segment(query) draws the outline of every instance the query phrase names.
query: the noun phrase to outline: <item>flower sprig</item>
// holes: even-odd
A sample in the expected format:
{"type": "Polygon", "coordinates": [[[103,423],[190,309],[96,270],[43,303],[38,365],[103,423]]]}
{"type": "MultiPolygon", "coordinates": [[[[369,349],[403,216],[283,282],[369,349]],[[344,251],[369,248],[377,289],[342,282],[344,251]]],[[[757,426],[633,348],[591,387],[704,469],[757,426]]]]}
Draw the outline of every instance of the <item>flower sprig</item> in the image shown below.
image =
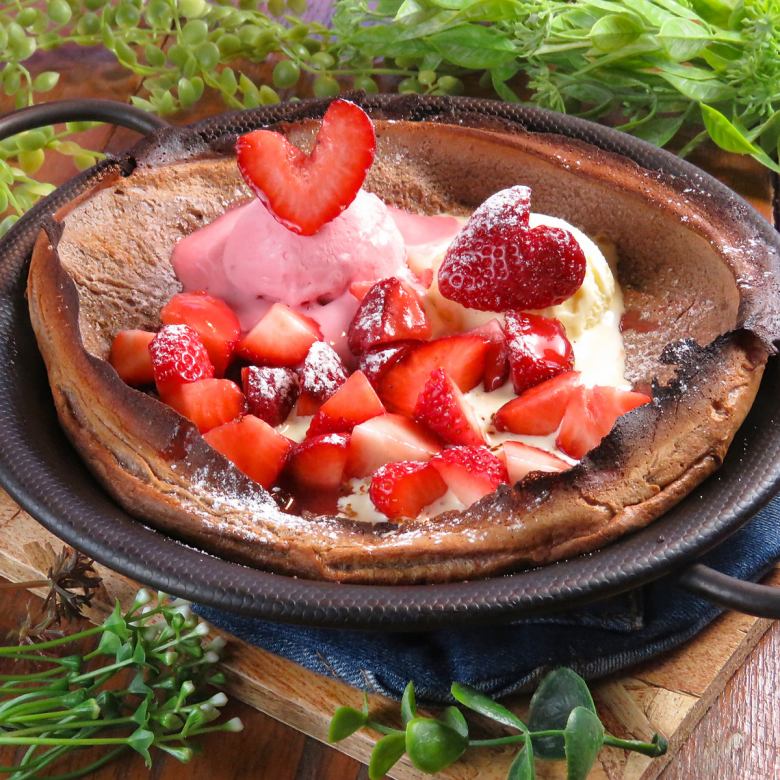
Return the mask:
{"type": "Polygon", "coordinates": [[[527,724],[509,709],[477,690],[458,683],[452,684],[451,695],[461,705],[507,728],[511,732],[504,736],[487,739],[472,739],[469,734],[469,726],[461,710],[454,706],[444,709],[438,718],[420,716],[417,710],[414,685],[411,681],[405,689],[401,702],[402,730],[375,721],[370,715],[367,696],[361,709],[338,707],[330,722],[329,741],[338,743],[363,727],[381,734],[372,751],[369,766],[369,780],[381,780],[405,754],[416,768],[428,774],[435,774],[456,762],[468,749],[514,745],[519,748],[507,775],[507,780],[533,780],[535,776],[535,759],[566,760],[568,780],[585,780],[603,746],[609,746],[657,757],[666,753],[667,741],[656,733],[650,742],[620,739],[607,733],[597,714],[591,694],[585,681],[571,669],[559,668],[549,673],[541,682],[532,698],[527,724]]]}

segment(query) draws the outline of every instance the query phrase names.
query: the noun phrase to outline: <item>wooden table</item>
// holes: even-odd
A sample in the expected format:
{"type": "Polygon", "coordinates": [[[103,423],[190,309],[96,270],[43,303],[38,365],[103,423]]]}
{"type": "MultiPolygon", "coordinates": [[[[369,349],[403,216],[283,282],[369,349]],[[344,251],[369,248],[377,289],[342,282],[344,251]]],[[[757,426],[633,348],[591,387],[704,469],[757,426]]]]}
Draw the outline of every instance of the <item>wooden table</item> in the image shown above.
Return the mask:
{"type": "MultiPolygon", "coordinates": [[[[768,780],[780,777],[780,624],[776,624],[766,633],[689,738],[688,742],[662,774],[664,780],[768,780]]],[[[238,737],[215,735],[203,740],[204,755],[187,767],[161,754],[156,755],[153,776],[159,780],[189,778],[279,780],[350,780],[367,777],[366,770],[356,761],[285,726],[241,703],[231,702],[226,714],[241,716],[246,730],[238,737]]],[[[66,74],[51,98],[98,96],[123,99],[138,89],[138,84],[101,52],[78,50],[65,55],[41,55],[34,70],[57,69],[66,74]]],[[[769,194],[768,178],[758,168],[740,157],[708,158],[705,151],[704,163],[766,212],[769,194]]],[[[24,600],[16,592],[0,592],[0,633],[6,634],[24,617],[24,600]]],[[[92,775],[101,780],[148,777],[140,757],[128,756],[92,775]]],[[[131,135],[106,128],[91,130],[85,143],[93,148],[119,149],[127,145],[131,135]]],[[[43,178],[58,184],[74,173],[67,159],[53,157],[40,172],[43,178]]],[[[14,751],[0,749],[0,764],[12,764],[14,751]]],[[[217,104],[207,102],[200,106],[199,116],[219,110],[217,104]]],[[[63,773],[81,763],[76,758],[72,767],[57,767],[63,773]]],[[[0,101],[0,112],[9,108],[0,101]]]]}

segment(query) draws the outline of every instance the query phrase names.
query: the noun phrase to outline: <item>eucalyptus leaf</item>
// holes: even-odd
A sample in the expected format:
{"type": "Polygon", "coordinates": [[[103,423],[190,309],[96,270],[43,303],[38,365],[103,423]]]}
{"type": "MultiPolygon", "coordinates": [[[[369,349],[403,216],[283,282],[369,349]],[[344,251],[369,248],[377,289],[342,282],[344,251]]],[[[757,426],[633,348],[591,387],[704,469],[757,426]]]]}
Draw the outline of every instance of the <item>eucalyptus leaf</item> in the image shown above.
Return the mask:
{"type": "Polygon", "coordinates": [[[369,780],[381,780],[405,753],[406,739],[404,732],[385,736],[376,742],[370,757],[368,769],[369,780]]]}
{"type": "Polygon", "coordinates": [[[604,737],[604,728],[597,715],[585,707],[576,707],[569,716],[564,733],[565,752],[567,763],[567,780],[586,780],[589,773],[602,746],[604,737]]]}
{"type": "MultiPolygon", "coordinates": [[[[529,713],[528,728],[531,732],[565,728],[570,714],[576,707],[582,707],[595,714],[595,706],[586,682],[573,670],[566,668],[559,668],[546,675],[539,685],[531,700],[529,713]]],[[[563,737],[550,736],[533,739],[534,752],[540,757],[550,759],[562,759],[566,757],[563,737]]]]}
{"type": "Polygon", "coordinates": [[[405,736],[406,751],[413,765],[420,770],[433,774],[442,770],[456,761],[465,751],[468,746],[468,740],[452,728],[434,719],[417,717],[407,724],[405,736]]]}
{"type": "MultiPolygon", "coordinates": [[[[520,718],[505,707],[484,694],[464,684],[454,683],[451,687],[451,693],[456,700],[468,708],[488,718],[523,732],[529,730],[520,718]]],[[[559,725],[552,728],[562,728],[564,724],[559,725]]]]}
{"type": "Polygon", "coordinates": [[[348,737],[361,728],[366,725],[368,718],[367,713],[355,709],[351,707],[343,706],[337,708],[330,722],[328,734],[328,741],[332,743],[340,741],[348,737]]]}
{"type": "Polygon", "coordinates": [[[403,693],[401,701],[401,714],[404,725],[405,724],[412,720],[416,715],[417,711],[416,708],[415,691],[413,683],[410,681],[406,686],[403,693]]]}

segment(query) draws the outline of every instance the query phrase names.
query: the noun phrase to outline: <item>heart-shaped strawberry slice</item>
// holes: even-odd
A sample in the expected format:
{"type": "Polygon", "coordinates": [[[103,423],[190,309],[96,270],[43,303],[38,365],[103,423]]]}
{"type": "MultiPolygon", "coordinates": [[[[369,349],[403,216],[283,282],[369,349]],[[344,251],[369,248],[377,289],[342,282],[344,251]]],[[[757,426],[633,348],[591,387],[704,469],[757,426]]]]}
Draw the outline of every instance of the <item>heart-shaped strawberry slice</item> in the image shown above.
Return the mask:
{"type": "Polygon", "coordinates": [[[355,198],[373,161],[376,145],[373,125],[366,112],[353,103],[340,99],[332,102],[325,113],[311,153],[307,154],[278,133],[268,130],[257,130],[239,137],[236,146],[238,167],[245,181],[278,221],[294,233],[311,235],[340,214],[355,198]]]}
{"type": "Polygon", "coordinates": [[[493,194],[474,212],[466,225],[449,247],[438,274],[439,289],[442,295],[467,307],[485,311],[503,312],[514,309],[522,310],[543,308],[561,303],[577,291],[583,282],[586,266],[584,253],[573,235],[567,230],[545,225],[529,228],[530,191],[527,187],[517,186],[493,194]]]}

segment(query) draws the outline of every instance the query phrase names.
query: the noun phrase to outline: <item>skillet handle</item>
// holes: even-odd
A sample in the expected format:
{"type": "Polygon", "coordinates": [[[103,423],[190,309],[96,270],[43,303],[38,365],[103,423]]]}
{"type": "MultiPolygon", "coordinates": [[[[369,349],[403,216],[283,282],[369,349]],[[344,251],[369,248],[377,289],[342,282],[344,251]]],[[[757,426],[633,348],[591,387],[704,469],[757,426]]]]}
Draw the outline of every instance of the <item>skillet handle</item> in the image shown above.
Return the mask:
{"type": "Polygon", "coordinates": [[[109,123],[125,127],[145,135],[152,134],[155,130],[170,126],[165,120],[131,105],[110,100],[98,99],[74,99],[48,102],[20,109],[0,117],[0,141],[21,132],[57,123],[74,121],[96,121],[109,123]]]}
{"type": "Polygon", "coordinates": [[[680,574],[677,581],[684,589],[696,595],[701,596],[718,605],[758,617],[774,619],[780,619],[780,587],[772,587],[744,581],[722,573],[702,564],[693,564],[680,574]]]}

